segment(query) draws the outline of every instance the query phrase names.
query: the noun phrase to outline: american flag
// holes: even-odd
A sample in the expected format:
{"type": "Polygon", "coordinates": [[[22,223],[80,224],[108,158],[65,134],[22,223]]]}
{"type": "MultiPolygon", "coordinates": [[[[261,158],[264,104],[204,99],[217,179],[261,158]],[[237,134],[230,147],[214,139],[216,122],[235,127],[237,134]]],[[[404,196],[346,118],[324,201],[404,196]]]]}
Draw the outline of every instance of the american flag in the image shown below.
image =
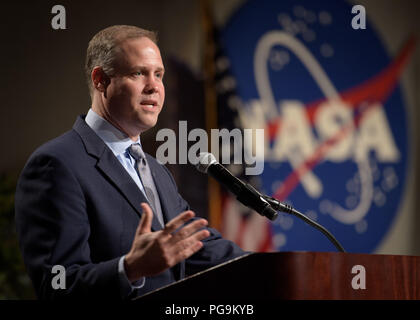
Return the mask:
{"type": "MultiPolygon", "coordinates": [[[[204,13],[205,47],[205,57],[206,91],[207,129],[215,128],[231,130],[237,128],[243,130],[238,111],[244,107],[236,91],[236,80],[231,72],[229,59],[225,54],[220,39],[220,34],[213,24],[211,15],[207,8],[204,13]]],[[[209,183],[209,213],[211,225],[220,230],[224,238],[232,240],[245,250],[260,252],[272,251],[272,230],[269,221],[254,211],[240,204],[233,195],[210,178],[209,183]]],[[[224,164],[234,175],[243,181],[252,184],[257,190],[262,186],[259,176],[245,176],[245,164],[233,164],[233,153],[231,153],[231,164],[224,164]]],[[[234,150],[232,144],[230,150],[234,150]]],[[[242,160],[244,155],[242,151],[242,160]]]]}

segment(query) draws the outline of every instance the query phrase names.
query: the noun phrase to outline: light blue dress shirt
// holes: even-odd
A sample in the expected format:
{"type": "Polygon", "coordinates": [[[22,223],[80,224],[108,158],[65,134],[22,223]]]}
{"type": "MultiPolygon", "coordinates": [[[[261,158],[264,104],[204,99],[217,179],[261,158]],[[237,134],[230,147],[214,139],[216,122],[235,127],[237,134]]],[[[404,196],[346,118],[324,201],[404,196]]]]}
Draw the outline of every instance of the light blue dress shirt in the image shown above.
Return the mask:
{"type": "MultiPolygon", "coordinates": [[[[133,143],[138,143],[141,145],[140,138],[135,142],[134,142],[125,134],[120,131],[104,119],[91,109],[89,111],[85,119],[85,121],[88,125],[104,142],[111,150],[134,181],[145,196],[147,198],[141,181],[135,168],[135,159],[129,154],[128,149],[133,143]]],[[[119,261],[118,270],[121,282],[123,286],[130,286],[131,290],[138,289],[144,286],[145,278],[140,279],[134,283],[130,283],[127,277],[124,266],[124,260],[125,256],[122,256],[119,261]]]]}

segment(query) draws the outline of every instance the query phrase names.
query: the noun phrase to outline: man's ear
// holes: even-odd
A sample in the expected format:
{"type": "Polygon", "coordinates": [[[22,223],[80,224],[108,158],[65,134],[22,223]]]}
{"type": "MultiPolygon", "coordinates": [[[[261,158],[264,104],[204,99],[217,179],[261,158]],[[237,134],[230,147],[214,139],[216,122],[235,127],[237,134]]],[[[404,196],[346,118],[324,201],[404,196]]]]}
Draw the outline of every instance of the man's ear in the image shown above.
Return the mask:
{"type": "Polygon", "coordinates": [[[97,66],[93,68],[91,75],[91,79],[94,89],[95,89],[101,92],[105,92],[107,87],[110,83],[110,79],[108,75],[103,71],[102,67],[98,66],[97,66]]]}

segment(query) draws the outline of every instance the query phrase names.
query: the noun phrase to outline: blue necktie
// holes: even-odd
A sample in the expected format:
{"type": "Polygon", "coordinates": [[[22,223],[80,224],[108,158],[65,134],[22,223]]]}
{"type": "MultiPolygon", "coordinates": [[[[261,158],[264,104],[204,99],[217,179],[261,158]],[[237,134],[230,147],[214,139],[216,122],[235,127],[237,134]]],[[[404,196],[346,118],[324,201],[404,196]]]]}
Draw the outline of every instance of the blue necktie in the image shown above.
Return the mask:
{"type": "Polygon", "coordinates": [[[140,145],[141,144],[132,144],[128,149],[130,154],[136,161],[136,168],[144,188],[146,195],[146,197],[153,211],[156,216],[162,227],[164,226],[164,222],[163,217],[159,196],[152,176],[150,168],[147,163],[145,155],[140,145]]]}

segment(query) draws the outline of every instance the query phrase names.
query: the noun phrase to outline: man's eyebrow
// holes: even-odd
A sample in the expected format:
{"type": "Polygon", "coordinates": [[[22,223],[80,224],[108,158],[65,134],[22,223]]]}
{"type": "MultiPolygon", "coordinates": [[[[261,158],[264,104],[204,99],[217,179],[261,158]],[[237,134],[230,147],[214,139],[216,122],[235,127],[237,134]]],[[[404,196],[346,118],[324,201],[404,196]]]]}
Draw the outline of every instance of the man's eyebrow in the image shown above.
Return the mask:
{"type": "MultiPolygon", "coordinates": [[[[147,66],[136,66],[131,69],[136,70],[143,70],[147,69],[145,70],[154,69],[147,66]]],[[[163,67],[158,67],[154,70],[160,72],[165,72],[165,68],[163,67]]]]}

